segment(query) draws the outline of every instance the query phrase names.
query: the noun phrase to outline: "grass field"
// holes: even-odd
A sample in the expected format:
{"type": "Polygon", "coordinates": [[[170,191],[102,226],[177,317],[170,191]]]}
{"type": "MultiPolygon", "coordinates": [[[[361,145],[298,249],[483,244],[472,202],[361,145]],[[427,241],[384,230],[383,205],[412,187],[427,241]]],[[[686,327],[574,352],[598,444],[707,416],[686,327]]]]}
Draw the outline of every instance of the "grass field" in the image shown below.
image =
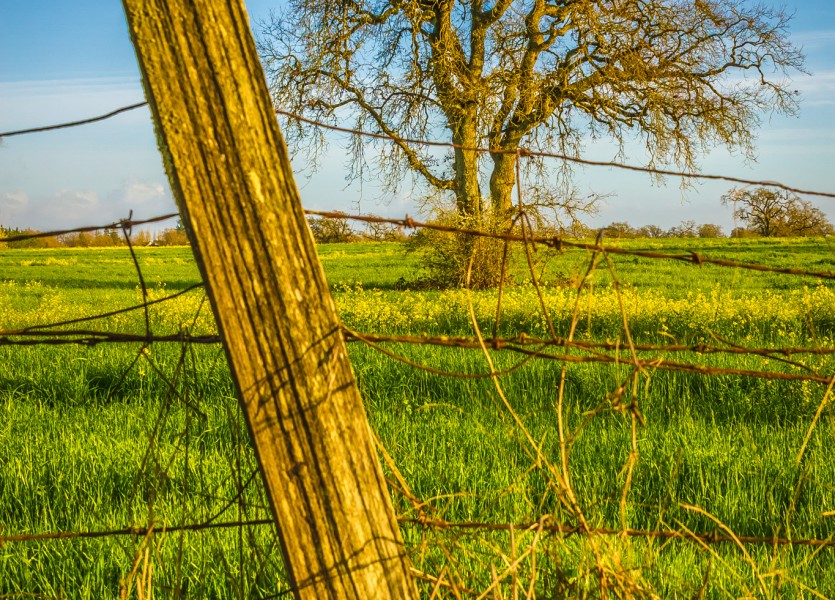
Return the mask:
{"type": "MultiPolygon", "coordinates": [[[[585,521],[588,527],[794,539],[835,537],[835,421],[825,400],[826,383],[733,375],[706,375],[652,367],[636,370],[625,350],[618,365],[529,360],[511,352],[487,351],[497,370],[516,369],[499,379],[449,377],[418,369],[357,341],[348,346],[372,425],[397,467],[386,466],[398,515],[461,522],[514,523],[585,521]]],[[[222,351],[216,346],[102,344],[95,346],[0,346],[0,527],[3,535],[85,531],[259,519],[268,516],[222,351]]],[[[540,297],[520,255],[512,268],[516,284],[503,291],[499,336],[557,336],[619,344],[662,344],[827,349],[835,348],[835,283],[820,279],[619,256],[603,257],[584,281],[592,256],[583,251],[534,253],[543,284],[540,297]]],[[[485,591],[500,576],[502,597],[525,597],[530,585],[538,597],[835,597],[835,547],[718,543],[620,535],[564,536],[516,530],[512,541],[507,531],[428,528],[404,522],[403,531],[417,568],[465,590],[485,591]]],[[[13,542],[0,545],[0,597],[88,598],[145,597],[149,584],[157,598],[267,598],[287,591],[271,583],[283,575],[270,527],[253,526],[152,535],[13,542]]],[[[474,336],[475,324],[488,337],[495,324],[497,292],[426,291],[409,284],[419,276],[420,259],[396,244],[322,245],[320,253],[344,323],[354,331],[384,335],[474,336]]],[[[135,269],[125,249],[0,251],[0,330],[55,323],[142,302],[135,269]]],[[[698,253],[743,262],[821,271],[835,270],[835,253],[824,240],[630,240],[616,243],[626,248],[698,253]]],[[[657,351],[644,356],[722,369],[833,376],[835,364],[828,355],[799,353],[768,358],[748,354],[657,351]]],[[[200,282],[189,249],[142,248],[137,257],[152,300],[200,282]]],[[[200,289],[148,309],[153,333],[214,333],[214,324],[200,289]]],[[[384,348],[414,363],[450,373],[489,374],[483,350],[391,343],[384,348]]],[[[73,327],[142,334],[145,314],[135,310],[73,327]]],[[[422,583],[427,598],[434,584],[422,583]]]]}

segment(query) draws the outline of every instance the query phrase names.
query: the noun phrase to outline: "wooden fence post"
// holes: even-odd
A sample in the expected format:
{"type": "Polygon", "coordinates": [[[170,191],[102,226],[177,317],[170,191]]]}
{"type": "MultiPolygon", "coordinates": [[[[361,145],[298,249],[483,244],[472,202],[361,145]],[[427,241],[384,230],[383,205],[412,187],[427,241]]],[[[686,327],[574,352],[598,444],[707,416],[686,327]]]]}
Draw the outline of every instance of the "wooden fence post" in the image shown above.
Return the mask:
{"type": "Polygon", "coordinates": [[[250,30],[242,0],[123,0],[165,166],[211,299],[275,515],[286,564],[299,598],[417,598],[417,593],[339,326],[337,314],[307,224],[250,30]]]}

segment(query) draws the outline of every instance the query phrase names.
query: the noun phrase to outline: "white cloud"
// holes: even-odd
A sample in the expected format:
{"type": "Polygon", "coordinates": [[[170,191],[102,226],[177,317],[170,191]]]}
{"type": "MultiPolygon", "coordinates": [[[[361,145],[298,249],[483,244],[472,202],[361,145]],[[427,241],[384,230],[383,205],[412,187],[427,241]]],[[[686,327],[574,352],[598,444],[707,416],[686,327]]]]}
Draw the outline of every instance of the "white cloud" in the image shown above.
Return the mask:
{"type": "Polygon", "coordinates": [[[0,195],[0,207],[15,209],[25,206],[29,200],[28,196],[25,192],[19,191],[13,192],[6,192],[0,195]]]}
{"type": "Polygon", "coordinates": [[[108,224],[128,217],[131,211],[136,219],[149,218],[176,211],[170,192],[162,182],[127,179],[118,188],[102,193],[92,190],[64,188],[53,192],[31,197],[25,192],[7,192],[0,194],[0,223],[7,226],[24,228],[29,227],[41,230],[70,229],[75,227],[108,224]]]}
{"type": "Polygon", "coordinates": [[[821,97],[830,98],[835,91],[835,70],[827,70],[825,71],[818,71],[809,76],[798,77],[792,81],[792,87],[802,93],[803,97],[811,99],[821,97]]]}
{"type": "Polygon", "coordinates": [[[84,210],[96,206],[99,201],[97,193],[90,190],[72,190],[62,189],[52,196],[51,201],[51,205],[54,210],[63,211],[68,209],[75,210],[84,210]]]}
{"type": "Polygon", "coordinates": [[[819,51],[835,44],[835,30],[827,29],[823,30],[809,30],[796,33],[791,36],[792,41],[803,47],[807,54],[811,51],[819,51]]]}
{"type": "Polygon", "coordinates": [[[109,212],[119,212],[121,217],[125,219],[132,210],[135,218],[149,218],[169,213],[176,210],[172,195],[167,185],[157,181],[147,181],[130,178],[123,182],[120,187],[110,192],[107,196],[107,203],[109,212]]]}
{"type": "MultiPolygon", "coordinates": [[[[13,81],[0,82],[0,98],[4,108],[0,116],[0,131],[13,130],[82,119],[105,113],[124,105],[140,102],[144,99],[141,84],[137,79],[119,78],[26,81],[22,82],[13,81]]],[[[141,109],[121,116],[118,120],[124,123],[132,119],[148,120],[147,109],[141,109]]]]}
{"type": "Polygon", "coordinates": [[[16,219],[17,215],[24,210],[29,202],[28,195],[22,191],[13,191],[0,194],[0,225],[12,227],[17,226],[16,219]]]}

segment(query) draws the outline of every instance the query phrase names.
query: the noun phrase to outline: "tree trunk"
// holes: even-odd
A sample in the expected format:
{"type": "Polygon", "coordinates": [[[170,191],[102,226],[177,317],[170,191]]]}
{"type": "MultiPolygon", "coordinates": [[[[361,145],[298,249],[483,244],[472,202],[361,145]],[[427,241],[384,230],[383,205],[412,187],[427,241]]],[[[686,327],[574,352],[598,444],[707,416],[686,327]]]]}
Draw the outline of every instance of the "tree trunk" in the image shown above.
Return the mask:
{"type": "Polygon", "coordinates": [[[453,131],[452,140],[455,145],[454,156],[455,188],[457,211],[460,216],[469,218],[482,216],[483,206],[479,182],[478,153],[475,149],[478,143],[474,116],[467,115],[452,126],[453,131]]]}
{"type": "Polygon", "coordinates": [[[350,364],[334,306],[305,217],[241,0],[123,0],[167,171],[215,313],[276,521],[286,567],[297,598],[414,598],[418,597],[350,364]]]}
{"type": "Polygon", "coordinates": [[[513,206],[513,189],[516,182],[516,163],[518,159],[516,153],[490,153],[494,164],[490,179],[490,197],[493,214],[497,224],[502,225],[510,225],[513,206]]]}

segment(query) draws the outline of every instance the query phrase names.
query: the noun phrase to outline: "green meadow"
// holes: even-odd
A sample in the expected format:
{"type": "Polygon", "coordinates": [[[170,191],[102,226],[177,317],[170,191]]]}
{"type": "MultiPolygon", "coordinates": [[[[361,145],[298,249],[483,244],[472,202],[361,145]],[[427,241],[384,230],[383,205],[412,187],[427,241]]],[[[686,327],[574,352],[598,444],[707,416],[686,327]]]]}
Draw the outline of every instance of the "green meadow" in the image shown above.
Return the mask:
{"type": "MultiPolygon", "coordinates": [[[[386,450],[384,467],[423,596],[510,598],[606,597],[665,598],[835,598],[835,546],[781,544],[774,540],[835,540],[835,421],[825,381],[835,375],[835,360],[824,351],[835,348],[835,282],[827,279],[573,250],[532,252],[534,277],[522,252],[512,258],[511,285],[499,291],[429,290],[420,285],[421,259],[398,244],[323,244],[319,250],[343,324],[359,334],[438,340],[499,336],[530,352],[398,342],[349,342],[349,351],[372,427],[386,450]],[[459,524],[514,524],[514,528],[428,527],[421,520],[459,524]],[[586,347],[528,343],[556,336],[586,347]],[[554,531],[563,524],[602,532],[588,535],[554,531]],[[745,348],[794,350],[776,354],[740,352],[745,348]],[[616,362],[574,362],[606,355],[616,362]]],[[[0,536],[154,527],[155,533],[0,542],[0,598],[273,598],[290,594],[273,529],[256,522],[270,517],[223,353],[219,345],[103,344],[91,345],[0,345],[0,536]],[[198,530],[177,529],[188,524],[212,525],[198,530]]],[[[137,271],[126,248],[0,250],[0,339],[21,342],[13,330],[76,320],[143,303],[137,271]]],[[[745,263],[835,272],[835,253],[826,240],[612,240],[620,248],[706,255],[745,263]]],[[[65,329],[144,333],[215,334],[215,324],[201,288],[147,308],[58,326],[65,329]]],[[[160,300],[200,283],[198,271],[188,248],[140,248],[136,255],[149,300],[160,300]]]]}

